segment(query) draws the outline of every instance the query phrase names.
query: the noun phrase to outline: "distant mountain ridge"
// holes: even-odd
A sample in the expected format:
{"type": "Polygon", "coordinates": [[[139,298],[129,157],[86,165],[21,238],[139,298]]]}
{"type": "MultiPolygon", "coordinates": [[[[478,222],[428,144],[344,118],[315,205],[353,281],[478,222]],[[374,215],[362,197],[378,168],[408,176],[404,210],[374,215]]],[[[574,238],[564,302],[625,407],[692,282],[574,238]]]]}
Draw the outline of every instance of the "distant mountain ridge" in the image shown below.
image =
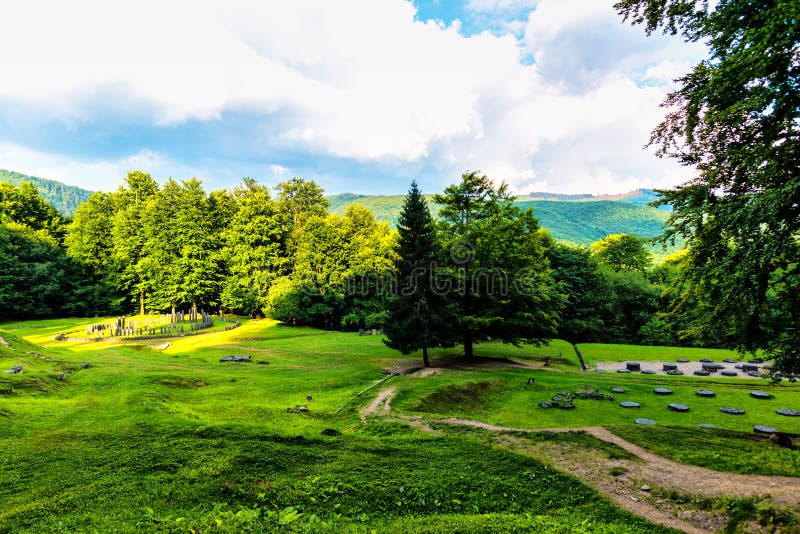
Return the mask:
{"type": "Polygon", "coordinates": [[[78,205],[88,199],[94,192],[74,186],[67,185],[60,182],[41,178],[3,169],[0,169],[0,182],[7,182],[17,186],[22,182],[31,182],[39,192],[41,196],[63,215],[70,216],[74,213],[78,205]]]}
{"type": "Polygon", "coordinates": [[[542,192],[533,192],[523,196],[519,196],[517,200],[538,200],[561,201],[620,201],[640,205],[647,205],[659,199],[658,193],[651,189],[641,188],[626,193],[618,194],[603,194],[599,195],[587,194],[565,194],[542,192]]]}
{"type": "MultiPolygon", "coordinates": [[[[528,196],[517,197],[514,203],[523,209],[532,208],[542,227],[548,228],[555,239],[581,245],[588,245],[612,233],[631,233],[648,239],[662,234],[663,225],[670,213],[647,205],[656,195],[652,190],[639,190],[625,195],[616,195],[609,199],[591,195],[563,195],[553,194],[547,199],[532,199],[528,196]]],[[[327,197],[330,203],[329,212],[343,214],[349,204],[358,203],[369,209],[378,220],[387,222],[394,227],[402,207],[404,195],[366,195],[347,193],[327,197]]],[[[425,195],[433,217],[438,215],[439,206],[432,202],[433,195],[425,195]]]]}

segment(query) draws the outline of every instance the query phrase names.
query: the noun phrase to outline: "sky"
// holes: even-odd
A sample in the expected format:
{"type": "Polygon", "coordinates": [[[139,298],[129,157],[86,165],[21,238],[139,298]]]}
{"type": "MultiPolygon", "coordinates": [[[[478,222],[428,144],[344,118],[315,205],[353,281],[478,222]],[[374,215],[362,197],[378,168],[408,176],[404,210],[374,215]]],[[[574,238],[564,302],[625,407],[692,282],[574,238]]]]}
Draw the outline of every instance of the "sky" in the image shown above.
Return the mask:
{"type": "Polygon", "coordinates": [[[680,185],[693,173],[643,147],[666,111],[660,105],[674,81],[705,56],[705,47],[626,25],[608,0],[398,0],[186,1],[30,0],[0,3],[0,167],[94,190],[114,191],[131,169],[151,173],[157,180],[201,178],[207,190],[231,188],[247,176],[270,185],[296,176],[314,180],[329,193],[402,194],[415,179],[424,192],[438,192],[468,171],[477,170],[521,195],[534,191],[599,194],[680,185]]]}

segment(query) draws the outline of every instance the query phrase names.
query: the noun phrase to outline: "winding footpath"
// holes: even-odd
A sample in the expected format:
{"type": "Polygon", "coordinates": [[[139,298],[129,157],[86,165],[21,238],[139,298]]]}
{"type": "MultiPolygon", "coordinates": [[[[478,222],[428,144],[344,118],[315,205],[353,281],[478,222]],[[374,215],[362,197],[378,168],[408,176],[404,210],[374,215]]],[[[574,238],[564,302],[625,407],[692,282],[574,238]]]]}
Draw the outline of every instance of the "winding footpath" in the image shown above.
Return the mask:
{"type": "MultiPolygon", "coordinates": [[[[498,445],[545,461],[551,465],[576,477],[608,498],[621,507],[652,522],[690,533],[701,533],[717,531],[723,527],[725,518],[714,512],[699,510],[685,510],[675,503],[650,494],[650,487],[685,496],[713,498],[726,496],[739,498],[758,497],[781,508],[800,509],[800,478],[792,477],[745,475],[715,471],[701,467],[677,463],[652,453],[600,427],[522,429],[494,425],[470,419],[448,418],[428,421],[448,425],[472,427],[499,433],[492,440],[498,445]],[[567,442],[547,441],[534,443],[514,437],[510,432],[533,433],[547,433],[584,432],[601,441],[615,445],[631,454],[633,458],[610,459],[607,452],[577,447],[567,442]],[[625,476],[613,476],[609,471],[614,467],[621,469],[625,476]]],[[[375,416],[403,421],[424,431],[434,431],[418,416],[409,416],[391,412],[391,400],[398,391],[393,387],[380,390],[376,398],[359,412],[362,421],[375,416]]]]}

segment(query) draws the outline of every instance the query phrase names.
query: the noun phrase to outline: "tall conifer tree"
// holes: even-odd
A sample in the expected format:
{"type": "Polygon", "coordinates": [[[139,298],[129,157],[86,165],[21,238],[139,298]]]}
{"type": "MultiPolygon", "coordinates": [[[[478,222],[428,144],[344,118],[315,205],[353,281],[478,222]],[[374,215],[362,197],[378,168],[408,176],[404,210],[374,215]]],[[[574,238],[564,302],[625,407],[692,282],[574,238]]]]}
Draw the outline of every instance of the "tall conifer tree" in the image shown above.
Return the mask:
{"type": "Polygon", "coordinates": [[[399,237],[396,249],[399,259],[397,263],[397,291],[388,301],[389,318],[386,322],[384,332],[388,339],[384,341],[388,346],[405,354],[422,349],[424,367],[430,367],[428,348],[449,347],[455,346],[458,332],[455,327],[456,320],[446,295],[439,294],[431,284],[432,271],[436,266],[438,245],[432,217],[416,183],[412,182],[398,221],[399,237]]]}

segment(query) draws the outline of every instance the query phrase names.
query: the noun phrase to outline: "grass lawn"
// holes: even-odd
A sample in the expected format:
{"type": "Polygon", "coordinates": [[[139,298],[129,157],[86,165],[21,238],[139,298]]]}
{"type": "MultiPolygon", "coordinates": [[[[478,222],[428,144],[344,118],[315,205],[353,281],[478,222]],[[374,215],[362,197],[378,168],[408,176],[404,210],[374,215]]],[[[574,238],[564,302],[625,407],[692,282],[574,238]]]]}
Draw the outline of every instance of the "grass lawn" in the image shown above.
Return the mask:
{"type": "Polygon", "coordinates": [[[701,358],[707,358],[719,362],[726,358],[731,359],[742,360],[742,356],[734,351],[724,349],[681,347],[644,346],[613,344],[585,343],[577,345],[589,367],[598,362],[653,361],[675,362],[679,358],[684,358],[693,361],[697,361],[701,358]]]}
{"type": "MultiPolygon", "coordinates": [[[[56,342],[54,335],[100,321],[71,319],[0,324],[0,334],[12,347],[0,347],[0,370],[22,365],[24,374],[0,376],[0,531],[205,531],[414,531],[437,532],[556,531],[658,532],[658,528],[619,509],[579,482],[537,461],[492,445],[478,434],[425,434],[403,424],[360,420],[357,409],[370,401],[375,392],[354,396],[386,376],[383,370],[420,365],[418,355],[402,356],[387,348],[379,337],[282,326],[270,320],[244,320],[240,329],[170,339],[168,349],[152,348],[157,342],[56,342]],[[221,356],[244,353],[269,364],[219,362],[221,356]],[[297,405],[307,405],[308,413],[286,412],[297,405]],[[55,378],[66,371],[64,382],[55,378]]],[[[775,400],[759,401],[747,397],[753,383],[642,376],[582,373],[569,343],[555,340],[550,346],[517,348],[492,342],[477,345],[477,355],[535,364],[536,368],[492,367],[446,368],[432,377],[396,376],[386,383],[399,389],[392,409],[428,417],[459,416],[523,428],[600,425],[626,428],[637,415],[695,431],[695,423],[713,423],[723,429],[748,432],[754,421],[800,432],[796,421],[773,414],[776,407],[795,408],[800,404],[800,387],[758,385],[776,395],[775,400]],[[587,384],[601,391],[620,384],[629,392],[612,401],[578,400],[576,410],[541,409],[537,404],[559,391],[574,391],[587,384]],[[685,402],[693,408],[687,415],[667,411],[667,402],[685,402]],[[718,404],[747,409],[745,417],[719,414],[718,404]],[[716,399],[694,398],[694,390],[702,386],[717,390],[716,399]],[[671,398],[657,397],[650,390],[667,385],[676,391],[671,398]],[[620,399],[642,401],[638,412],[618,407],[620,399]],[[540,365],[545,357],[554,358],[549,369],[540,365]]],[[[721,445],[752,451],[738,432],[714,434],[721,445]]],[[[432,352],[433,361],[450,365],[460,356],[459,348],[432,352]]],[[[674,440],[674,458],[694,462],[684,440],[674,440]]],[[[796,457],[766,454],[777,472],[796,457]]],[[[722,458],[721,469],[733,461],[722,458]]],[[[643,437],[630,434],[645,446],[643,437]]]]}

